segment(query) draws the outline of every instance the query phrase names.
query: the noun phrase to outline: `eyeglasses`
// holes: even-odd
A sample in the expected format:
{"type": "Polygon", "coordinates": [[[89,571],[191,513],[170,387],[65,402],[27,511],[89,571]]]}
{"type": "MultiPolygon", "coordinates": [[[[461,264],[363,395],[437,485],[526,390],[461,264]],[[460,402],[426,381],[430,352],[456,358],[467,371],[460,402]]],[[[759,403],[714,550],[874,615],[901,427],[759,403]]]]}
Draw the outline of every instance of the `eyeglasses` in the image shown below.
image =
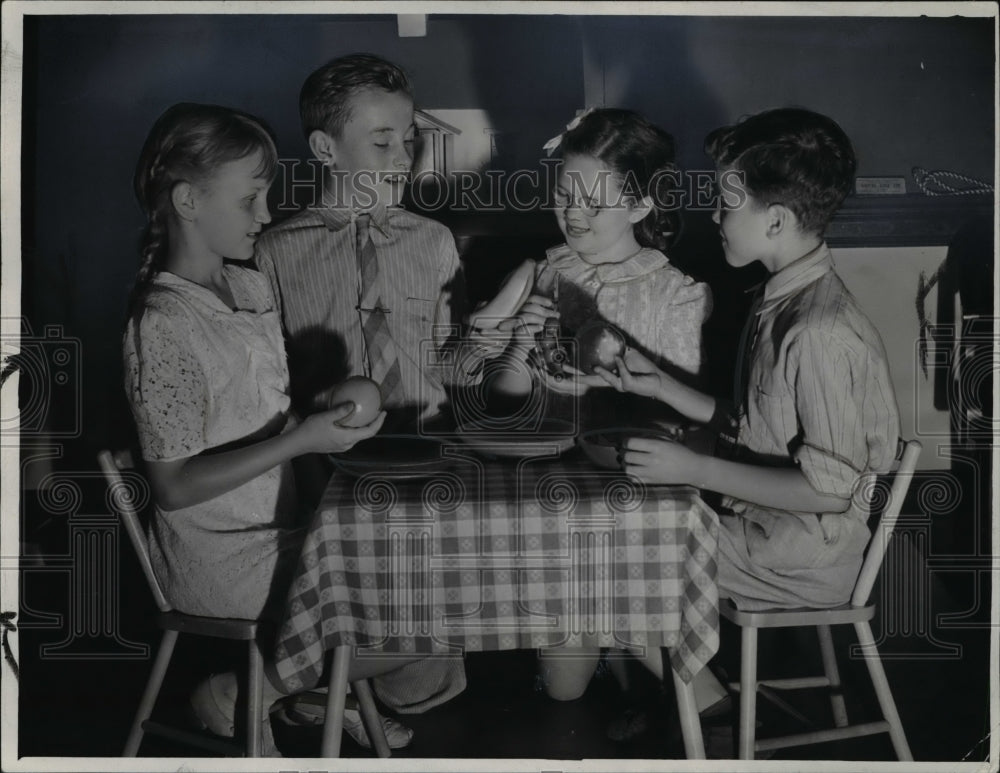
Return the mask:
{"type": "Polygon", "coordinates": [[[606,210],[623,208],[626,206],[624,202],[625,197],[622,193],[617,202],[609,205],[596,204],[592,201],[579,196],[573,196],[557,188],[553,193],[554,208],[561,210],[573,208],[578,209],[587,217],[594,217],[606,210]]]}

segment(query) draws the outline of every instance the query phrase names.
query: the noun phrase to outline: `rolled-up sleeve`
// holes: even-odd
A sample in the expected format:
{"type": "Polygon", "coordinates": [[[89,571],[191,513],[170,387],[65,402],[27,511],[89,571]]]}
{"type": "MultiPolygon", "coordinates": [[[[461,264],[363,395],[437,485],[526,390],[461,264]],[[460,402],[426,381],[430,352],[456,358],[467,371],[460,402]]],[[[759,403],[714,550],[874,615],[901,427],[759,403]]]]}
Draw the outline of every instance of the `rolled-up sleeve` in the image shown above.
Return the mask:
{"type": "Polygon", "coordinates": [[[898,433],[898,416],[892,391],[883,365],[872,358],[870,349],[859,339],[855,340],[820,330],[807,330],[797,335],[789,347],[786,360],[786,379],[795,396],[800,431],[789,450],[810,484],[820,493],[846,498],[850,497],[859,477],[868,470],[885,470],[891,461],[898,433]]]}
{"type": "Polygon", "coordinates": [[[435,306],[434,323],[434,336],[439,351],[457,329],[466,310],[466,297],[464,271],[453,238],[448,231],[441,237],[440,256],[440,280],[441,290],[435,306]]]}

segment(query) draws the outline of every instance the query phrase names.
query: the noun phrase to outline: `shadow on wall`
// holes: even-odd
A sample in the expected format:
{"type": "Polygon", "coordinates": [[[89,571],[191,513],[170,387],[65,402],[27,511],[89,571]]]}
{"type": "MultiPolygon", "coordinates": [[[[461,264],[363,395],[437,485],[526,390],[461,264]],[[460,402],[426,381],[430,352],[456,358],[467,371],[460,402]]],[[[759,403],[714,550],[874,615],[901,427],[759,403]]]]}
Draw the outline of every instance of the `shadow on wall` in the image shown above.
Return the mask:
{"type": "MultiPolygon", "coordinates": [[[[538,169],[543,141],[556,134],[593,93],[605,103],[635,108],[676,135],[681,166],[691,169],[706,163],[700,149],[707,130],[769,106],[797,102],[833,114],[855,139],[866,174],[906,174],[913,164],[991,177],[993,164],[993,32],[989,19],[837,19],[697,17],[431,16],[426,38],[398,38],[394,15],[294,16],[76,16],[25,17],[23,305],[35,334],[56,323],[80,343],[81,427],[77,442],[87,463],[123,424],[119,343],[126,297],[137,266],[137,244],[144,222],[130,190],[134,163],[145,134],[162,110],[179,100],[227,104],[261,116],[275,129],[283,157],[305,159],[310,155],[299,125],[297,102],[302,80],[316,67],[338,55],[365,49],[398,62],[410,73],[419,106],[431,109],[477,108],[488,112],[500,134],[497,166],[538,169]]],[[[716,320],[741,318],[739,280],[722,265],[710,221],[698,212],[672,256],[681,268],[714,284],[716,320]],[[723,282],[732,280],[738,288],[730,294],[723,282]]],[[[481,244],[498,233],[511,240],[482,258],[484,267],[521,257],[538,257],[556,233],[544,212],[535,227],[513,232],[503,224],[474,231],[481,244]]]]}
{"type": "Polygon", "coordinates": [[[713,311],[703,330],[705,354],[704,386],[714,394],[729,397],[732,389],[733,370],[739,337],[751,300],[744,290],[764,278],[760,265],[737,270],[727,266],[711,211],[699,202],[698,179],[692,173],[715,168],[703,151],[704,138],[710,130],[733,121],[739,116],[729,114],[721,92],[723,84],[704,63],[704,51],[698,50],[705,27],[712,28],[720,20],[670,16],[645,18],[639,25],[633,17],[587,18],[581,24],[588,76],[588,100],[605,106],[634,109],[669,132],[675,139],[678,166],[685,172],[681,235],[669,252],[670,261],[687,274],[710,285],[713,299],[713,311]]]}

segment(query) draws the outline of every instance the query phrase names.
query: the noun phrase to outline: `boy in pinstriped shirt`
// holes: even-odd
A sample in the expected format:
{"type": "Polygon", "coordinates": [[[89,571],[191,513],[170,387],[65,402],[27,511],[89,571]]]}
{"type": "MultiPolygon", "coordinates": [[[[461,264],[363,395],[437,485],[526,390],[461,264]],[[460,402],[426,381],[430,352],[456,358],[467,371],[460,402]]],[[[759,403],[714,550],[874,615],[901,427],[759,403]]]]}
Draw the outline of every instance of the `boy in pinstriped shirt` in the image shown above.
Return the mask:
{"type": "MultiPolygon", "coordinates": [[[[734,172],[742,178],[742,195],[720,203],[713,220],[719,225],[727,262],[738,267],[760,260],[771,273],[746,331],[745,362],[736,364],[741,375],[732,406],[698,392],[659,371],[634,351],[619,362],[620,377],[605,372],[605,379],[618,389],[658,397],[693,419],[733,433],[733,458],[704,457],[676,443],[635,438],[628,440],[623,458],[625,469],[646,482],[692,484],[723,495],[719,541],[718,592],[742,609],[812,606],[829,608],[849,601],[869,538],[866,506],[853,494],[867,473],[887,471],[895,456],[899,427],[898,412],[882,341],[836,273],[822,233],[851,188],[856,162],[850,139],[832,119],[804,109],[770,110],[710,134],[705,145],[721,173],[734,172]]],[[[648,665],[663,675],[658,655],[648,665]]]]}
{"type": "MultiPolygon", "coordinates": [[[[323,408],[330,389],[351,375],[366,375],[366,343],[362,328],[366,310],[361,308],[357,237],[359,213],[369,215],[368,235],[377,253],[376,296],[380,299],[399,364],[400,387],[383,406],[397,424],[438,413],[446,399],[444,388],[453,369],[441,355],[448,334],[459,322],[463,282],[454,238],[446,226],[402,209],[399,204],[412,163],[415,127],[408,79],[398,67],[373,55],[355,54],[333,60],[307,77],[300,96],[301,119],[313,153],[324,165],[323,200],[261,235],[254,254],[259,269],[268,278],[276,299],[286,339],[293,405],[303,416],[323,408]]],[[[382,701],[399,712],[419,713],[458,695],[466,685],[462,658],[421,660],[372,681],[382,701]]]]}
{"type": "Polygon", "coordinates": [[[357,219],[361,212],[370,214],[369,234],[378,259],[377,289],[399,363],[401,386],[385,406],[397,427],[407,419],[432,416],[441,409],[450,377],[440,354],[449,330],[459,323],[463,280],[453,236],[447,227],[398,206],[412,165],[415,134],[412,97],[407,77],[398,67],[373,55],[357,54],[337,58],[309,75],[300,94],[300,115],[313,155],[324,164],[323,200],[264,233],[257,243],[256,262],[273,287],[286,336],[293,404],[304,415],[324,406],[328,390],[351,375],[365,375],[364,310],[359,308],[359,272],[356,251],[357,219]]]}
{"type": "Polygon", "coordinates": [[[898,413],[881,338],[835,272],[822,232],[851,188],[856,162],[850,140],[832,119],[800,108],[767,111],[710,134],[706,146],[721,172],[734,171],[743,177],[743,200],[721,201],[716,216],[728,264],[739,267],[759,259],[771,273],[748,331],[746,377],[732,407],[693,390],[633,359],[617,387],[651,392],[696,420],[730,426],[735,434],[735,459],[698,456],[679,445],[632,439],[624,459],[628,470],[649,481],[693,484],[724,494],[732,515],[723,515],[720,542],[719,590],[743,608],[839,605],[849,598],[869,536],[866,508],[853,498],[854,488],[865,473],[887,471],[894,458],[898,436],[898,413]]]}

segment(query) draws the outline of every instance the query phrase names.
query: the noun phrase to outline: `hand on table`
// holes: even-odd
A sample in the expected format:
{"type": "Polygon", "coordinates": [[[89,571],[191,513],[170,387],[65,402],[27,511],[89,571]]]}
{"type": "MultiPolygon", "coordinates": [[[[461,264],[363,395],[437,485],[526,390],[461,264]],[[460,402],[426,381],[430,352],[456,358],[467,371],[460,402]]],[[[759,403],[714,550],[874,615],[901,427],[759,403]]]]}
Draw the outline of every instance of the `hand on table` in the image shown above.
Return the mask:
{"type": "Polygon", "coordinates": [[[657,484],[690,484],[695,485],[701,476],[702,457],[676,441],[636,437],[631,437],[624,443],[622,451],[623,470],[646,483],[657,484]]]}
{"type": "Polygon", "coordinates": [[[379,431],[386,417],[386,411],[380,411],[369,424],[355,428],[343,426],[339,423],[355,412],[355,405],[352,401],[335,406],[328,410],[309,415],[294,431],[301,433],[306,448],[305,452],[328,453],[339,453],[352,448],[356,443],[373,436],[379,431]]]}

